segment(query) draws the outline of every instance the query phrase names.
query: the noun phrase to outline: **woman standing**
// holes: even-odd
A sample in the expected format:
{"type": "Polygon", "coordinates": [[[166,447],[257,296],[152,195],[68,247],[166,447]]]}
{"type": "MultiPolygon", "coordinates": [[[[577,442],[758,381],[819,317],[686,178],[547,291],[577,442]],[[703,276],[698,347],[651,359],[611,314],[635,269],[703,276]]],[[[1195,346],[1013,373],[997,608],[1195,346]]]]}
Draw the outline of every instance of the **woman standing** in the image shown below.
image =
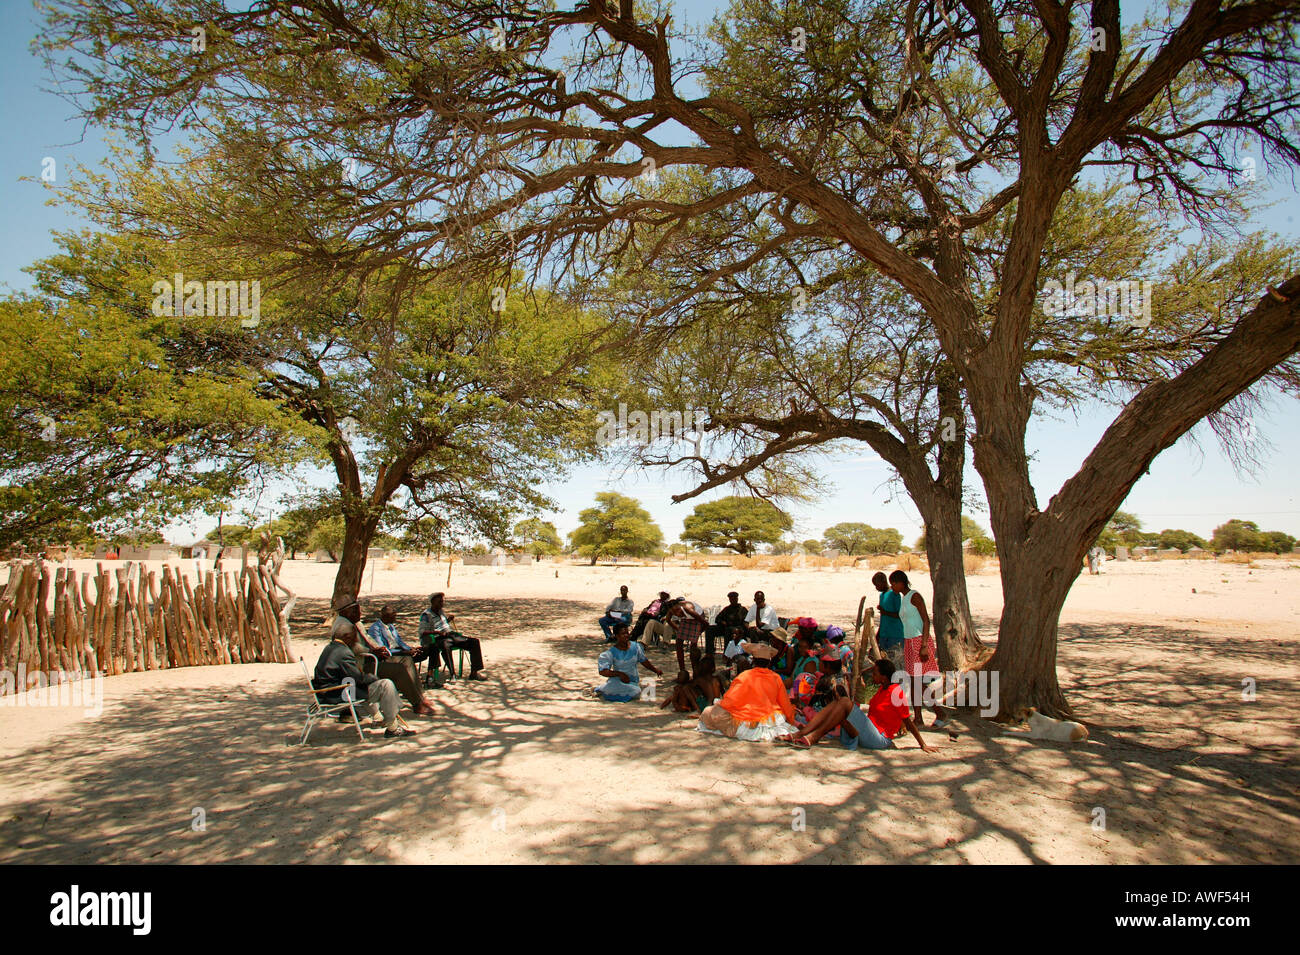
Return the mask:
{"type": "MultiPolygon", "coordinates": [[[[913,698],[914,720],[918,726],[924,726],[921,701],[925,684],[941,678],[936,656],[928,611],[923,597],[911,588],[906,573],[896,569],[889,577],[891,588],[902,598],[899,613],[904,632],[903,656],[905,673],[910,679],[913,698]]],[[[941,709],[935,704],[936,727],[943,728],[949,723],[941,709]]]]}

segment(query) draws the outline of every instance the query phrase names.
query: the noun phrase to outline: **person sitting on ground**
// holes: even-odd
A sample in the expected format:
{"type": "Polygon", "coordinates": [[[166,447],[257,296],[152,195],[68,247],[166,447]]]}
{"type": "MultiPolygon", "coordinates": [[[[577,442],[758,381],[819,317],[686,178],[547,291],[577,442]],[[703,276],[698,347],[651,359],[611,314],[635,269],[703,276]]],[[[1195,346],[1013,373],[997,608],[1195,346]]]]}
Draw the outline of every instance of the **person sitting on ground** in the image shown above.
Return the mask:
{"type": "Polygon", "coordinates": [[[729,681],[752,666],[752,659],[743,650],[744,643],[748,642],[746,632],[743,627],[735,627],[728,636],[724,652],[727,663],[726,675],[729,681]]]}
{"type": "Polygon", "coordinates": [[[802,673],[819,674],[821,666],[820,657],[821,645],[813,643],[813,639],[801,631],[796,637],[792,650],[793,662],[788,668],[789,672],[782,677],[787,687],[791,687],[798,676],[802,673]]]}
{"type": "MultiPolygon", "coordinates": [[[[398,722],[399,698],[392,680],[364,673],[358,665],[356,651],[361,644],[361,635],[356,625],[361,618],[360,606],[352,595],[341,595],[336,604],[338,615],[331,629],[330,639],[319,657],[312,680],[313,688],[341,687],[318,696],[322,703],[329,705],[356,700],[355,710],[371,717],[377,708],[382,718],[386,738],[401,738],[415,733],[398,722]]],[[[346,722],[348,717],[344,714],[339,720],[346,722]]]]}
{"type": "Polygon", "coordinates": [[[709,705],[723,696],[723,689],[720,681],[716,675],[716,665],[713,657],[705,656],[700,661],[693,678],[688,679],[684,671],[679,671],[676,684],[671,695],[660,705],[661,709],[671,706],[674,711],[684,713],[701,712],[709,705]]]}
{"type": "Polygon", "coordinates": [[[725,736],[750,741],[771,741],[780,735],[795,732],[793,722],[795,714],[786,689],[779,676],[769,668],[776,651],[768,644],[746,643],[743,650],[753,659],[752,667],[736,676],[719,702],[705,708],[701,714],[698,727],[701,731],[718,733],[725,736]]]}
{"type": "Polygon", "coordinates": [[[810,721],[791,734],[780,737],[779,741],[802,747],[811,747],[832,730],[838,727],[841,744],[852,751],[860,748],[878,750],[896,748],[893,740],[904,727],[911,732],[921,749],[931,754],[938,751],[923,740],[917,727],[910,717],[906,693],[892,679],[895,672],[892,662],[882,657],[871,669],[872,680],[879,688],[871,698],[866,713],[851,699],[849,688],[841,681],[835,685],[835,698],[810,721]]]}
{"type": "Polygon", "coordinates": [[[881,616],[877,636],[877,644],[881,653],[892,661],[897,671],[904,670],[903,648],[904,642],[904,632],[900,613],[902,601],[901,594],[891,589],[885,573],[877,572],[872,579],[872,583],[880,593],[878,607],[881,616]]]}
{"type": "Polygon", "coordinates": [[[705,654],[713,657],[715,650],[715,640],[721,639],[725,651],[726,639],[734,627],[744,628],[747,610],[738,600],[739,594],[733,591],[727,594],[729,603],[714,615],[714,622],[705,629],[705,654]]]}
{"type": "Polygon", "coordinates": [[[438,592],[430,595],[430,607],[421,614],[419,625],[420,638],[423,645],[427,638],[432,651],[440,652],[447,667],[449,680],[454,678],[452,648],[468,650],[471,661],[471,671],[469,679],[482,681],[487,678],[482,675],[483,661],[480,641],[451,628],[456,615],[444,613],[444,593],[438,592]]]}
{"type": "Polygon", "coordinates": [[[796,672],[796,668],[803,665],[809,657],[820,653],[821,639],[818,633],[815,619],[808,617],[799,617],[790,621],[787,629],[789,642],[784,647],[778,646],[779,653],[775,667],[789,685],[790,680],[796,672]]]}
{"type": "Polygon", "coordinates": [[[396,630],[396,614],[391,605],[384,605],[381,609],[379,618],[374,621],[364,636],[367,650],[378,658],[377,676],[392,680],[399,691],[408,701],[417,715],[429,716],[436,712],[420,690],[417,663],[426,657],[429,652],[424,648],[411,648],[402,641],[396,630]]]}
{"type": "Polygon", "coordinates": [[[628,596],[629,588],[625,585],[620,587],[620,595],[607,605],[605,615],[597,620],[607,642],[613,642],[613,629],[618,623],[630,624],[635,603],[628,596]]]}
{"type": "Polygon", "coordinates": [[[594,694],[605,700],[623,702],[639,699],[642,691],[639,681],[638,664],[662,677],[663,671],[648,661],[644,648],[640,643],[631,641],[629,627],[624,622],[615,626],[613,645],[602,652],[598,658],[598,672],[607,679],[605,683],[595,688],[594,694]]]}
{"type": "Polygon", "coordinates": [[[669,593],[660,591],[655,600],[642,610],[630,634],[630,639],[634,641],[640,640],[647,626],[651,621],[659,619],[663,605],[669,600],[669,593]]]}

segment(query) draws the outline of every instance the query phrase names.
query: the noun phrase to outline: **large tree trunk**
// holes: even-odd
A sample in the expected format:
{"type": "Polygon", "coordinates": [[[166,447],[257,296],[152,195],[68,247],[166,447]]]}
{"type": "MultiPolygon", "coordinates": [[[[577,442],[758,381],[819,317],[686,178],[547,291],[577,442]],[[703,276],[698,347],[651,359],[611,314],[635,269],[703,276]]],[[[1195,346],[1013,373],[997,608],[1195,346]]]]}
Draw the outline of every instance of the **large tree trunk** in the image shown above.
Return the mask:
{"type": "Polygon", "coordinates": [[[925,523],[926,549],[933,592],[930,609],[940,665],[943,670],[964,670],[980,664],[988,655],[987,649],[979,638],[972,621],[965,576],[961,524],[960,501],[937,500],[947,496],[935,494],[933,499],[922,504],[922,498],[914,497],[925,523]]]}
{"type": "Polygon", "coordinates": [[[924,452],[914,441],[906,446],[904,455],[892,461],[925,522],[926,548],[933,594],[930,606],[931,619],[941,670],[964,670],[982,664],[989,652],[980,640],[971,617],[965,574],[961,519],[966,439],[962,394],[959,379],[950,365],[945,363],[936,370],[936,392],[940,429],[937,447],[937,477],[932,474],[924,452]]]}
{"type": "Polygon", "coordinates": [[[343,593],[358,597],[366,564],[368,550],[377,530],[377,519],[354,516],[345,518],[345,531],[341,557],[333,592],[333,599],[337,600],[343,593]]]}
{"type": "Polygon", "coordinates": [[[1059,715],[1070,711],[1056,676],[1057,627],[1065,599],[1080,570],[1083,556],[1156,456],[1210,414],[1218,411],[1300,348],[1300,276],[1295,276],[1261,299],[1222,341],[1179,375],[1144,387],[1115,419],[1080,467],[1040,513],[1029,477],[1024,437],[1030,406],[1028,395],[1005,379],[999,388],[991,365],[983,375],[977,367],[969,380],[971,403],[979,422],[974,459],[985,485],[1001,566],[1004,601],[997,650],[985,669],[999,671],[999,717],[1018,717],[1028,705],[1059,715]]]}
{"type": "Polygon", "coordinates": [[[1070,709],[1059,684],[1056,666],[1058,647],[1058,620],[1068,592],[1079,571],[1087,541],[1080,547],[1056,550],[1055,555],[1043,553],[1041,548],[1004,547],[998,542],[1004,599],[997,648],[983,669],[998,674],[997,696],[998,720],[1021,720],[1030,706],[1056,718],[1070,716],[1070,709]]]}

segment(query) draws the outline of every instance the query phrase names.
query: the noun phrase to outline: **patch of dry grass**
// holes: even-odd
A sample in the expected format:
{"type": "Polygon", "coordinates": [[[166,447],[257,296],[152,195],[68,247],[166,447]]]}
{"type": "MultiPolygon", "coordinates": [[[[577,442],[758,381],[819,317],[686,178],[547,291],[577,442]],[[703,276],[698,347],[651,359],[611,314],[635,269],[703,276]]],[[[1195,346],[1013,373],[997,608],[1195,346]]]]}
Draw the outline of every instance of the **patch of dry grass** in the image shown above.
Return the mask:
{"type": "Polygon", "coordinates": [[[751,556],[737,555],[731,559],[731,565],[733,569],[744,570],[756,569],[760,566],[760,562],[758,558],[751,556]]]}

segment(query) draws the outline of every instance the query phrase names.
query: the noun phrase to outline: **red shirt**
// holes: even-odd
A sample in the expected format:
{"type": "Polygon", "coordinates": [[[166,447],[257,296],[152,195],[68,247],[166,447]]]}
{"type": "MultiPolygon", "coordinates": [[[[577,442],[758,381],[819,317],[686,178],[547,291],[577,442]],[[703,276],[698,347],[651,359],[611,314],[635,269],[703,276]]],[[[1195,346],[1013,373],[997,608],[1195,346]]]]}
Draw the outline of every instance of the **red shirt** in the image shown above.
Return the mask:
{"type": "Polygon", "coordinates": [[[867,714],[872,723],[886,739],[893,739],[902,727],[904,720],[910,716],[906,693],[901,685],[894,683],[881,687],[869,701],[867,714]]]}

